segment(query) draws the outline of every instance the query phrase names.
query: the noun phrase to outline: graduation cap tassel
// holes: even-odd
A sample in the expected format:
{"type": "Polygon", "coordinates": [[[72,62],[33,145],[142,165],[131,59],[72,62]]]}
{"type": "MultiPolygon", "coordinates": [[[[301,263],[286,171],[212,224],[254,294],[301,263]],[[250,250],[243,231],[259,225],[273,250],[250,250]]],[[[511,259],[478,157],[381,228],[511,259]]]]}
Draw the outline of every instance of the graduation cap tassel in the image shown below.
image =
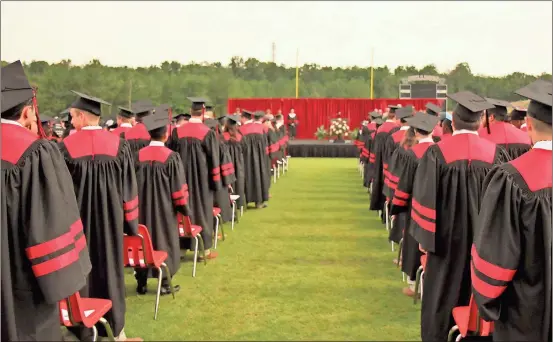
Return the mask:
{"type": "Polygon", "coordinates": [[[486,121],[487,133],[490,134],[491,134],[490,126],[489,121],[489,115],[488,110],[485,111],[486,121]]]}
{"type": "Polygon", "coordinates": [[[203,123],[204,121],[205,108],[206,110],[205,105],[204,103],[202,106],[202,115],[201,117],[203,123]]]}
{"type": "Polygon", "coordinates": [[[38,134],[40,138],[44,138],[47,136],[46,135],[43,129],[39,115],[37,100],[36,96],[37,88],[33,88],[33,108],[35,112],[36,118],[37,118],[38,134]]]}

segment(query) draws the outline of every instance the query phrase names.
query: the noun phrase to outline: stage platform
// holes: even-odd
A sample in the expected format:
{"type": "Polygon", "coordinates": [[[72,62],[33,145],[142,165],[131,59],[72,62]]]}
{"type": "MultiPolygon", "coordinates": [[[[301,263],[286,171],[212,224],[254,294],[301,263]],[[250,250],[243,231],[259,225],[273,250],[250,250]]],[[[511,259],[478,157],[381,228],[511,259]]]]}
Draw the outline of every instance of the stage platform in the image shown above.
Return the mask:
{"type": "Polygon", "coordinates": [[[334,143],[324,140],[290,140],[288,144],[288,154],[292,157],[316,157],[339,158],[356,158],[360,155],[357,148],[352,142],[348,143],[334,143]]]}

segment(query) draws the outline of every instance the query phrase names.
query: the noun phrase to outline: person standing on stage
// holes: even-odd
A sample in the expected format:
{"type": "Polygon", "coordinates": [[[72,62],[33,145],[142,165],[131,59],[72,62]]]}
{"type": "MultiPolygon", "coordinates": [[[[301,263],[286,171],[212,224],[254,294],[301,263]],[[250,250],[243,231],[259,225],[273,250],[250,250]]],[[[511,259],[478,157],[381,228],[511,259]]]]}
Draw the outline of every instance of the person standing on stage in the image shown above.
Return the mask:
{"type": "Polygon", "coordinates": [[[20,60],[1,68],[1,147],[2,151],[1,232],[2,266],[1,299],[2,303],[1,328],[2,341],[62,341],[58,302],[79,291],[86,283],[86,279],[91,269],[88,249],[73,188],[67,181],[71,176],[56,145],[32,133],[30,128],[37,125],[37,118],[33,103],[33,93],[20,60]]]}
{"type": "MultiPolygon", "coordinates": [[[[179,154],[183,163],[185,175],[189,188],[190,195],[189,199],[190,217],[192,224],[201,226],[204,230],[200,233],[203,240],[206,258],[211,259],[216,258],[218,254],[210,249],[213,245],[214,225],[213,211],[214,193],[222,187],[219,148],[219,142],[215,132],[202,122],[202,117],[207,99],[202,98],[188,97],[192,104],[190,113],[191,117],[187,124],[174,129],[168,145],[171,149],[179,154]]],[[[193,241],[191,241],[190,250],[194,249],[193,241]]]]}
{"type": "Polygon", "coordinates": [[[504,149],[486,139],[479,137],[477,132],[481,125],[484,111],[494,107],[483,98],[468,91],[447,95],[457,103],[452,116],[453,136],[429,147],[420,161],[415,177],[411,205],[411,233],[423,251],[427,251],[427,263],[425,273],[424,286],[432,290],[425,293],[422,299],[421,316],[421,341],[443,341],[447,339],[448,333],[453,324],[452,311],[454,307],[468,305],[470,296],[470,281],[469,260],[473,234],[473,228],[477,218],[482,197],[484,179],[494,165],[504,163],[508,158],[504,149]]]}
{"type": "Polygon", "coordinates": [[[551,262],[552,240],[551,234],[552,216],[552,97],[553,85],[551,81],[537,80],[529,85],[515,92],[530,100],[527,115],[528,134],[533,144],[532,149],[513,161],[496,167],[489,173],[483,186],[484,195],[475,228],[471,267],[472,283],[472,292],[482,318],[495,322],[493,334],[494,341],[552,341],[552,312],[551,303],[552,295],[551,262]]]}
{"type": "Polygon", "coordinates": [[[298,121],[296,115],[294,108],[291,108],[289,113],[287,117],[288,123],[288,133],[291,140],[294,140],[296,136],[297,130],[298,121]]]}
{"type": "MultiPolygon", "coordinates": [[[[125,340],[124,330],[126,306],[123,255],[123,234],[134,235],[138,234],[138,195],[132,153],[127,142],[118,136],[103,130],[99,124],[101,113],[101,104],[107,104],[104,100],[73,91],[78,97],[70,107],[72,123],[78,132],[60,142],[60,148],[72,177],[75,194],[77,198],[85,234],[91,253],[92,270],[87,285],[80,293],[85,297],[111,299],[113,308],[104,316],[111,326],[115,336],[125,340]]],[[[81,339],[86,335],[91,334],[91,329],[80,330],[81,339]]]]}

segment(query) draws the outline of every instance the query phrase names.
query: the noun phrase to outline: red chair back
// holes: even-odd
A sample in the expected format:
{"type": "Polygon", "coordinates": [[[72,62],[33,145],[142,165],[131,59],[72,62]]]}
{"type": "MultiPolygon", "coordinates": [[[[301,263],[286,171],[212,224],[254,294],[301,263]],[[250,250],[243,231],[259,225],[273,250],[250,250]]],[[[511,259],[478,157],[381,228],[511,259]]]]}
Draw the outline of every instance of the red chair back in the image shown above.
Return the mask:
{"type": "Polygon", "coordinates": [[[483,319],[479,316],[478,308],[473,296],[471,296],[469,303],[469,319],[468,330],[474,332],[479,336],[489,336],[493,332],[494,324],[493,322],[488,322],[483,319]]]}
{"type": "Polygon", "coordinates": [[[192,224],[189,216],[185,216],[178,212],[177,217],[178,227],[179,231],[179,235],[180,237],[189,236],[193,235],[192,226],[192,224]]]}
{"type": "Polygon", "coordinates": [[[76,293],[67,298],[63,299],[59,301],[59,308],[60,322],[65,326],[69,327],[77,325],[84,322],[83,321],[87,317],[82,313],[81,302],[81,298],[79,292],[76,293]]]}
{"type": "Polygon", "coordinates": [[[124,235],[124,265],[134,267],[146,267],[146,265],[153,263],[153,258],[154,250],[150,235],[146,226],[139,224],[138,235],[134,236],[124,235]]]}
{"type": "Polygon", "coordinates": [[[427,261],[427,255],[425,254],[423,254],[420,259],[421,264],[423,268],[423,270],[425,270],[427,261]]]}

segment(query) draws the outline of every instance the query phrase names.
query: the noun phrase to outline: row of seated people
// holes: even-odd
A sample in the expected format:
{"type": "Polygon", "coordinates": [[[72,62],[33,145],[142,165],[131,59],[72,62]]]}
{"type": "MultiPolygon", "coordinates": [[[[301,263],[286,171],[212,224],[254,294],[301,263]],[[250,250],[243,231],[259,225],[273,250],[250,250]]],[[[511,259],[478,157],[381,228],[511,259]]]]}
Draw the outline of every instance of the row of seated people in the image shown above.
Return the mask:
{"type": "Polygon", "coordinates": [[[367,124],[360,143],[360,172],[370,194],[370,210],[379,211],[389,233],[388,238],[392,245],[400,245],[398,258],[394,260],[406,276],[409,286],[403,289],[404,294],[416,298],[421,296],[421,337],[424,342],[451,339],[458,333],[457,340],[472,335],[489,336],[498,341],[514,340],[551,341],[551,273],[552,119],[551,104],[552,82],[538,80],[514,92],[531,100],[527,110],[515,109],[508,115],[509,102],[479,96],[467,91],[447,95],[458,104],[452,114],[440,116],[439,107],[429,103],[426,112],[413,113],[412,108],[393,106],[384,121],[378,115],[372,114],[374,125],[367,124]],[[522,117],[525,123],[516,122],[522,117]]]}
{"type": "Polygon", "coordinates": [[[138,294],[146,294],[148,277],[158,277],[155,317],[160,295],[174,294],[180,287],[171,283],[171,278],[180,268],[182,250],[194,250],[194,275],[197,260],[215,259],[220,224],[230,221],[234,224],[236,209],[253,202],[261,209],[269,199],[272,169],[281,164],[287,169],[288,160],[285,156],[286,140],[271,136],[269,125],[275,126],[274,118],[252,113],[243,113],[257,118],[249,123],[237,116],[227,116],[223,133],[203,118],[205,103],[195,98],[187,124],[172,127],[166,111],[160,108],[121,109],[120,118],[136,117],[136,124],[124,132],[108,132],[100,126],[101,106],[105,101],[79,92],[68,110],[76,132],[59,141],[46,140],[38,116],[35,94],[25,74],[22,64],[18,61],[2,68],[2,123],[2,275],[2,338],[6,340],[61,340],[60,321],[80,340],[88,340],[97,334],[121,340],[140,340],[126,337],[124,329],[126,313],[124,267],[135,267],[138,294]],[[226,219],[222,209],[229,207],[230,216],[226,219]]]}

